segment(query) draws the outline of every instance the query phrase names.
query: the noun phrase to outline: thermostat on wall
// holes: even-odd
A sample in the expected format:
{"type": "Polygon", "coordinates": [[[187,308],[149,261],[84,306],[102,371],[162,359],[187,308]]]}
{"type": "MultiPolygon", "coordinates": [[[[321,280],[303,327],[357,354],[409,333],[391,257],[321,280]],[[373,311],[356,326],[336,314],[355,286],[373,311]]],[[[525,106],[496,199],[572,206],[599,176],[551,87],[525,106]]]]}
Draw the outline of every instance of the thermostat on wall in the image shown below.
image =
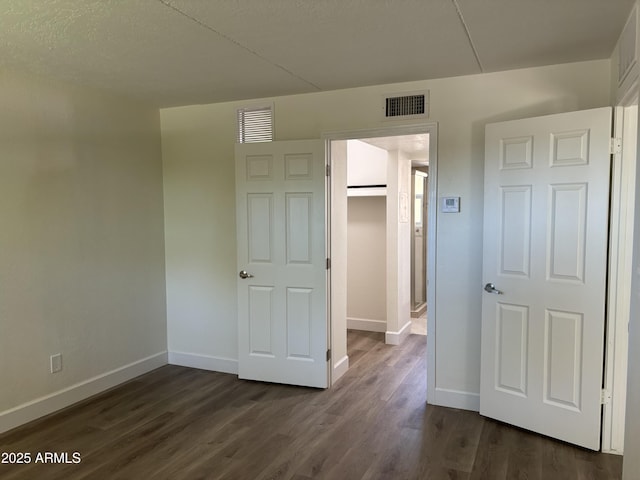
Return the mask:
{"type": "Polygon", "coordinates": [[[441,200],[442,201],[441,208],[442,213],[460,213],[460,197],[442,197],[441,200]]]}

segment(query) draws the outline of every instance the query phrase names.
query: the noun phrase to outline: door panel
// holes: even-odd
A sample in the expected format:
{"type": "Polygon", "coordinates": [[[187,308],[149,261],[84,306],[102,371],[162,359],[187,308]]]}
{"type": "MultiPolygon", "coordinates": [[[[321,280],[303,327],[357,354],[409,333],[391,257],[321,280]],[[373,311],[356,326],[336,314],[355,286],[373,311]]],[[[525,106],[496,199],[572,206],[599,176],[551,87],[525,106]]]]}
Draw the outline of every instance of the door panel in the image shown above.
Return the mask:
{"type": "Polygon", "coordinates": [[[583,334],[583,314],[576,312],[566,312],[547,310],[545,317],[545,357],[544,402],[580,412],[581,404],[582,380],[581,375],[583,334]]]}
{"type": "Polygon", "coordinates": [[[286,292],[287,310],[287,357],[292,358],[313,360],[312,355],[312,330],[311,326],[312,314],[312,306],[313,290],[308,288],[295,288],[289,287],[286,292]]]}
{"type": "Polygon", "coordinates": [[[326,291],[325,206],[325,160],[323,143],[319,140],[242,144],[236,145],[237,241],[238,271],[246,271],[250,276],[238,279],[239,378],[326,388],[328,384],[326,291]]]}
{"type": "Polygon", "coordinates": [[[495,283],[495,290],[483,291],[481,389],[481,414],[589,448],[599,450],[605,304],[610,155],[611,109],[605,108],[487,125],[486,131],[483,283],[495,283]]]}
{"type": "Polygon", "coordinates": [[[313,237],[312,225],[313,203],[313,194],[307,193],[286,193],[286,227],[287,239],[286,243],[287,261],[288,264],[311,264],[313,259],[311,241],[313,237]]]}
{"type": "Polygon", "coordinates": [[[274,357],[273,334],[273,292],[274,288],[269,286],[250,286],[248,288],[249,315],[248,324],[250,355],[258,355],[274,357]]]}
{"type": "Polygon", "coordinates": [[[272,228],[274,220],[273,215],[273,194],[247,194],[247,210],[246,214],[248,227],[248,253],[247,258],[250,263],[271,263],[273,258],[272,251],[272,228]]]}
{"type": "Polygon", "coordinates": [[[550,185],[550,191],[551,201],[549,225],[548,269],[550,280],[575,282],[582,284],[584,280],[586,232],[585,226],[587,214],[586,203],[587,183],[576,183],[572,184],[550,185]]]}
{"type": "Polygon", "coordinates": [[[496,328],[498,336],[497,344],[498,352],[498,361],[494,364],[497,368],[495,375],[497,380],[496,387],[504,392],[517,395],[526,395],[527,381],[527,355],[529,310],[527,306],[517,305],[499,304],[498,309],[497,324],[496,328]]]}
{"type": "Polygon", "coordinates": [[[510,187],[501,187],[502,192],[500,208],[502,212],[501,225],[501,243],[499,247],[501,253],[500,258],[501,262],[500,271],[503,275],[515,275],[528,277],[530,268],[531,208],[531,185],[510,187]]]}

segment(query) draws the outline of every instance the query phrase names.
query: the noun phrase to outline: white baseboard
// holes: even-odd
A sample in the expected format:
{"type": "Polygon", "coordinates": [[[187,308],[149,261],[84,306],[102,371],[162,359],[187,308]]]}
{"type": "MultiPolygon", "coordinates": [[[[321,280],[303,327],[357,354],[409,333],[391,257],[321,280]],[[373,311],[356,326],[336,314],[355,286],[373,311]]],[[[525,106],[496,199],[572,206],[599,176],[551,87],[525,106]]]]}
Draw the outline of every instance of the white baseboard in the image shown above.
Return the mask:
{"type": "Polygon", "coordinates": [[[422,316],[426,311],[427,310],[427,306],[426,302],[419,307],[415,310],[411,310],[411,318],[418,318],[422,316]]]}
{"type": "Polygon", "coordinates": [[[234,374],[238,375],[238,361],[234,359],[182,352],[169,351],[168,363],[172,365],[176,365],[200,369],[224,373],[234,374]]]}
{"type": "Polygon", "coordinates": [[[79,402],[148,372],[167,364],[167,352],[164,351],[86,380],[61,390],[0,413],[0,433],[2,433],[79,402]]]}
{"type": "Polygon", "coordinates": [[[392,345],[399,345],[410,335],[411,331],[411,321],[408,321],[398,332],[386,331],[385,336],[385,343],[392,345]]]}
{"type": "Polygon", "coordinates": [[[433,397],[427,399],[428,403],[430,404],[447,407],[474,411],[478,412],[480,405],[480,395],[476,393],[438,388],[436,387],[433,397]]]}
{"type": "Polygon", "coordinates": [[[358,318],[353,318],[347,317],[347,329],[348,329],[377,332],[386,332],[386,321],[381,320],[377,320],[358,318]]]}
{"type": "Polygon", "coordinates": [[[332,386],[336,381],[344,375],[347,371],[349,367],[349,357],[346,355],[333,365],[331,381],[332,386]]]}
{"type": "Polygon", "coordinates": [[[603,448],[602,447],[601,452],[604,453],[615,455],[623,456],[624,452],[623,451],[613,450],[603,448]]]}

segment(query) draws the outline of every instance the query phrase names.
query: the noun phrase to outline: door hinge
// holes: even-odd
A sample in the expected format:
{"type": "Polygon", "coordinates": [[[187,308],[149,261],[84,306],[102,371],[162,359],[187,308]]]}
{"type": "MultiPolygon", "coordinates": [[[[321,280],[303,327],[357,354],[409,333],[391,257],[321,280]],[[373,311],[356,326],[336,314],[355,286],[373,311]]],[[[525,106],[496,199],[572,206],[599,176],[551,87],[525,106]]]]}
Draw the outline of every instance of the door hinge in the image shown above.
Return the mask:
{"type": "Polygon", "coordinates": [[[328,349],[326,352],[326,361],[330,361],[331,359],[331,349],[328,349]]]}
{"type": "Polygon", "coordinates": [[[326,166],[326,176],[329,177],[331,173],[331,167],[328,163],[326,166]]]}
{"type": "Polygon", "coordinates": [[[620,138],[611,138],[610,141],[610,154],[614,155],[616,154],[620,154],[622,151],[622,139],[620,138]]]}
{"type": "Polygon", "coordinates": [[[610,403],[611,401],[611,393],[610,391],[606,389],[602,389],[601,392],[601,403],[602,405],[606,405],[610,403]]]}
{"type": "Polygon", "coordinates": [[[330,258],[326,258],[326,268],[327,270],[331,268],[331,262],[330,258]]]}

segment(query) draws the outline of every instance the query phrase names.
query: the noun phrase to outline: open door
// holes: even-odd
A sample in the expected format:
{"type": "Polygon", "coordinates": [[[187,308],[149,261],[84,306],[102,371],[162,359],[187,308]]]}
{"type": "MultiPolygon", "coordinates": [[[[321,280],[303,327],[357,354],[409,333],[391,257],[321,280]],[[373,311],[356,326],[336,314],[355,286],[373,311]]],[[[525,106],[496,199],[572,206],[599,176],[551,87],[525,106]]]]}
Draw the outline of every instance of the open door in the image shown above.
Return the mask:
{"type": "Polygon", "coordinates": [[[239,378],[323,388],[328,387],[327,316],[327,288],[325,216],[325,166],[324,143],[319,140],[236,144],[237,259],[239,276],[237,280],[238,302],[239,378]]]}
{"type": "Polygon", "coordinates": [[[610,167],[611,108],[603,108],[486,125],[483,275],[481,391],[480,411],[483,415],[594,450],[600,448],[601,402],[604,338],[610,167]]]}

